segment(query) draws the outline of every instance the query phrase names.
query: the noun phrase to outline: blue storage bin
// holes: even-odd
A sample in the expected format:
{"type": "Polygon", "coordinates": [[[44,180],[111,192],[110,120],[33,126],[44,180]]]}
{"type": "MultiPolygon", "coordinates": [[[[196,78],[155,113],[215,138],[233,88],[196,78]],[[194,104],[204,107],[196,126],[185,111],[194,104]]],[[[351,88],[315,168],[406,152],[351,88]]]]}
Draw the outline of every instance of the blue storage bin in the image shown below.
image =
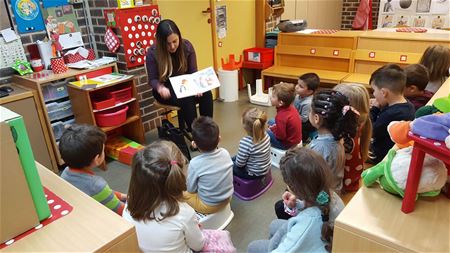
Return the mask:
{"type": "Polygon", "coordinates": [[[60,102],[55,102],[47,104],[48,113],[50,120],[50,121],[54,121],[60,119],[73,115],[72,108],[70,100],[66,100],[68,101],[60,102]]]}
{"type": "Polygon", "coordinates": [[[75,123],[75,119],[68,119],[70,120],[62,121],[57,121],[51,124],[54,135],[56,140],[59,140],[61,137],[65,129],[75,123]]]}
{"type": "Polygon", "coordinates": [[[42,89],[44,100],[45,101],[55,100],[63,98],[68,96],[67,82],[65,81],[61,81],[57,82],[52,82],[44,86],[43,87],[42,89]]]}

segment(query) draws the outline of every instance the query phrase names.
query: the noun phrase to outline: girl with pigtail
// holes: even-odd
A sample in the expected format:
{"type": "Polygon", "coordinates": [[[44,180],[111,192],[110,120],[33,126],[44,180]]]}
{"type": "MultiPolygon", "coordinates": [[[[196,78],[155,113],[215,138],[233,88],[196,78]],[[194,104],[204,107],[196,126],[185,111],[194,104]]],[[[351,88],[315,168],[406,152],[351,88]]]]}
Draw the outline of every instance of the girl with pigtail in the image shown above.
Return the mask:
{"type": "Polygon", "coordinates": [[[267,114],[259,109],[252,107],[243,111],[242,118],[242,124],[247,136],[243,137],[240,142],[237,154],[233,159],[233,174],[244,179],[256,179],[265,176],[269,171],[271,167],[270,144],[270,138],[266,132],[267,114]]]}
{"type": "Polygon", "coordinates": [[[310,144],[310,148],[322,155],[331,170],[333,175],[332,182],[332,187],[340,194],[343,184],[345,160],[345,149],[343,145],[343,137],[354,138],[357,132],[358,124],[359,112],[351,106],[347,97],[338,91],[328,90],[323,90],[316,93],[313,98],[311,105],[311,109],[309,117],[310,123],[318,130],[318,134],[317,138],[313,139],[310,144]]]}
{"type": "Polygon", "coordinates": [[[144,252],[185,252],[200,251],[204,244],[204,239],[195,215],[194,209],[184,202],[183,193],[186,189],[186,161],[184,156],[174,143],[165,141],[157,141],[137,152],[133,158],[132,171],[128,193],[128,201],[122,216],[136,227],[139,247],[144,252]]]}
{"type": "Polygon", "coordinates": [[[333,191],[330,182],[330,171],[327,164],[321,156],[310,149],[303,147],[299,147],[288,150],[280,162],[280,168],[283,180],[288,185],[288,190],[284,195],[284,205],[287,212],[291,212],[292,216],[289,220],[279,219],[272,221],[269,228],[269,240],[259,240],[250,243],[248,247],[248,253],[265,252],[330,252],[332,243],[332,235],[335,219],[344,208],[344,204],[337,194],[333,191]]]}

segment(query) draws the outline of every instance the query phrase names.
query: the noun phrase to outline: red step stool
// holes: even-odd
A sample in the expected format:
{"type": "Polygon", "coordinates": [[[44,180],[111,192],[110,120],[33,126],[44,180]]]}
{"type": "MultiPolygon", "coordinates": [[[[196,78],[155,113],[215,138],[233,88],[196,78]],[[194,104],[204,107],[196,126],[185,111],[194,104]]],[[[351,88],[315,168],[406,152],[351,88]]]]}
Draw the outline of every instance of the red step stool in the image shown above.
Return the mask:
{"type": "MultiPolygon", "coordinates": [[[[446,165],[448,171],[448,175],[450,175],[450,149],[447,148],[444,142],[434,140],[421,137],[410,132],[409,131],[408,137],[415,142],[414,143],[412,154],[404,196],[401,210],[405,213],[409,213],[414,211],[416,196],[419,183],[422,172],[423,162],[426,153],[444,162],[446,165]]],[[[450,197],[450,193],[447,191],[447,197],[450,197]]]]}

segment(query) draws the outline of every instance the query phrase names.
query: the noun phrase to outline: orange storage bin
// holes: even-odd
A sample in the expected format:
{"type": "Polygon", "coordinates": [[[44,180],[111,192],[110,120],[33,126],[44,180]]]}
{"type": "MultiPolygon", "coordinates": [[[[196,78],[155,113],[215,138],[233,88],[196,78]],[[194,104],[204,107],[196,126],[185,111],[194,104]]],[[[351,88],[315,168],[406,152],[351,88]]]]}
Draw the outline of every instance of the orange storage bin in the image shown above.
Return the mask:
{"type": "Polygon", "coordinates": [[[254,68],[259,68],[263,69],[269,67],[273,65],[274,57],[274,50],[270,48],[260,48],[254,47],[256,48],[252,48],[246,49],[244,51],[244,65],[250,65],[254,68]]]}

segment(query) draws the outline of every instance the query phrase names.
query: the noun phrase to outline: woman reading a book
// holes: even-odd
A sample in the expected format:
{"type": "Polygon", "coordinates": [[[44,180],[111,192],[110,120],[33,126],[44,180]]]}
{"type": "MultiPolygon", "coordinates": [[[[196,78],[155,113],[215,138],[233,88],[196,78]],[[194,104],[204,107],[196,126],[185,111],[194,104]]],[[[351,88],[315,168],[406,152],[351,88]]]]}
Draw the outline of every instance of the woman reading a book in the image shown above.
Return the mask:
{"type": "Polygon", "coordinates": [[[153,89],[153,96],[159,103],[181,107],[181,109],[178,113],[178,119],[180,128],[184,128],[184,121],[187,125],[187,130],[190,131],[192,123],[197,116],[196,105],[199,102],[200,115],[213,117],[213,104],[211,91],[200,93],[195,96],[181,98],[177,98],[170,82],[169,77],[177,76],[197,72],[197,64],[195,51],[191,43],[187,40],[182,38],[179,28],[172,20],[167,19],[160,22],[157,28],[156,35],[156,45],[151,47],[147,52],[146,65],[148,76],[148,80],[153,89]]]}

